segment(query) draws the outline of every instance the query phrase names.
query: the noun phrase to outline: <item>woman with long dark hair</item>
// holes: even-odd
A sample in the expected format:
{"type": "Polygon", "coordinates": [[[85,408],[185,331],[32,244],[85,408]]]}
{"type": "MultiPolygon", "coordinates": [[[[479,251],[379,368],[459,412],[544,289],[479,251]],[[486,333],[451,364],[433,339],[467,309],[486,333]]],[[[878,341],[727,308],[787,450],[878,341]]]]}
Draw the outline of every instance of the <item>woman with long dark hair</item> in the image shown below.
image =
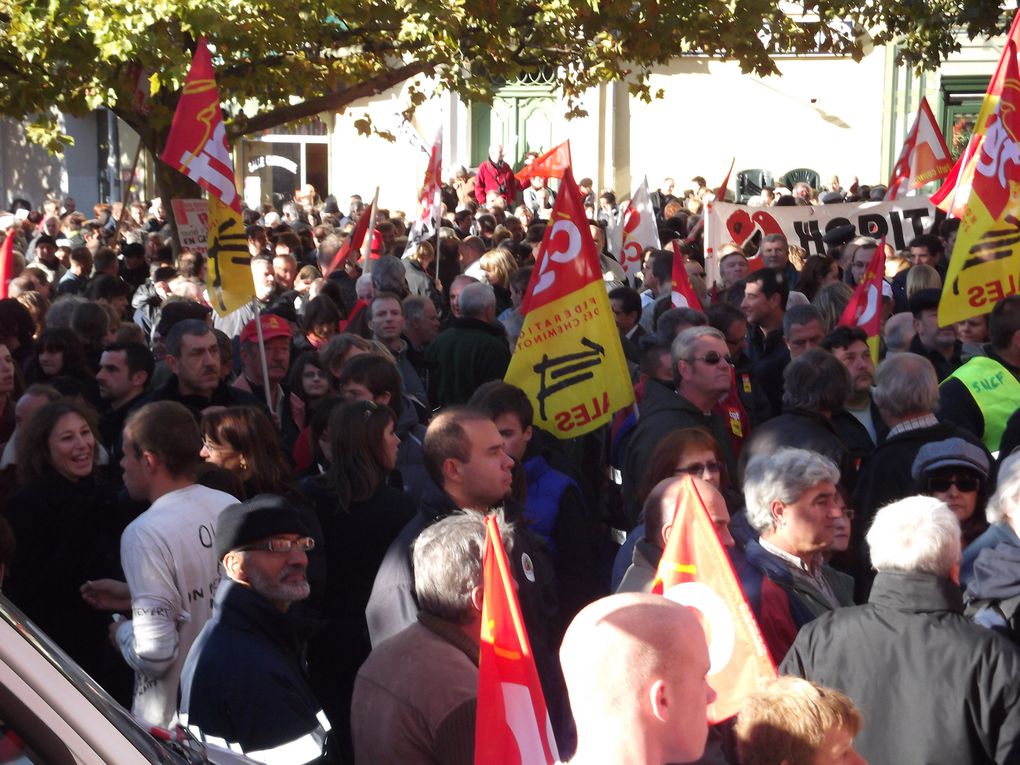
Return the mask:
{"type": "Polygon", "coordinates": [[[13,602],[90,674],[105,685],[118,668],[126,667],[108,644],[109,615],[88,607],[78,589],[88,580],[105,578],[124,579],[119,564],[119,538],[125,524],[116,511],[114,491],[97,481],[98,436],[95,413],[85,405],[67,398],[42,406],[19,432],[17,443],[18,488],[7,501],[5,511],[16,538],[16,553],[3,588],[13,602]]]}
{"type": "Polygon", "coordinates": [[[416,513],[412,498],[388,483],[396,465],[399,440],[395,432],[396,416],[389,407],[370,401],[357,401],[334,408],[328,424],[330,463],[324,475],[303,481],[302,486],[315,508],[323,530],[327,552],[327,587],[324,611],[326,626],[311,643],[309,657],[312,680],[335,731],[346,750],[350,746],[349,731],[350,704],[356,672],[372,650],[365,613],[375,576],[389,546],[416,513]]]}

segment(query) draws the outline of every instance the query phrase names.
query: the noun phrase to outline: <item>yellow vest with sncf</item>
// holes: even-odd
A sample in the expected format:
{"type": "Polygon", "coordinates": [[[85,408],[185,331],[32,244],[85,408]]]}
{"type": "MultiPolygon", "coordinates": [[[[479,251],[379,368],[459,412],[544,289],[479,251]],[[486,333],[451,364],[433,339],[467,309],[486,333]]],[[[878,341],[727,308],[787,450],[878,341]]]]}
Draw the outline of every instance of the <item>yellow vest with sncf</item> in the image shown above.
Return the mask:
{"type": "Polygon", "coordinates": [[[972,395],[982,414],[984,422],[983,442],[990,452],[998,451],[1001,439],[1007,421],[1020,405],[1020,382],[1006,367],[989,357],[976,356],[951,374],[947,379],[955,378],[961,381],[972,395]]]}

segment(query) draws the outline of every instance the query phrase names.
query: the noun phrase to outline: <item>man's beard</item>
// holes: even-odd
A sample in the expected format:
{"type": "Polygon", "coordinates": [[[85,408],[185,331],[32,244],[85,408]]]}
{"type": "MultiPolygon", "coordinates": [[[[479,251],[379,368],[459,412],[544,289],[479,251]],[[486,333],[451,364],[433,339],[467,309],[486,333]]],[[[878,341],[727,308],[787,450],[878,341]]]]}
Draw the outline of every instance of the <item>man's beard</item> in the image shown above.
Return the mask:
{"type": "MultiPolygon", "coordinates": [[[[270,601],[290,603],[307,598],[310,593],[310,586],[306,578],[299,582],[284,582],[283,579],[293,573],[296,567],[289,566],[281,572],[278,581],[266,575],[260,569],[252,568],[249,572],[251,588],[270,601]]],[[[306,569],[301,567],[302,572],[306,569]]]]}

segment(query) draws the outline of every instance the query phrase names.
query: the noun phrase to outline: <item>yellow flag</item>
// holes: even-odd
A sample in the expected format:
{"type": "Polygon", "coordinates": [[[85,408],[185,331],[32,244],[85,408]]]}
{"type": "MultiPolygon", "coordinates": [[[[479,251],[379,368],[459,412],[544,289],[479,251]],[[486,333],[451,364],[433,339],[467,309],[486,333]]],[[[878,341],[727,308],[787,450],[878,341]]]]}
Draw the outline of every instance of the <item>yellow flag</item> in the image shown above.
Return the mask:
{"type": "Polygon", "coordinates": [[[207,287],[213,308],[221,317],[252,301],[254,294],[254,284],[250,264],[251,260],[247,244],[247,238],[241,214],[210,194],[209,203],[207,287]]]}
{"type": "Polygon", "coordinates": [[[1020,110],[1020,74],[1015,43],[1011,38],[1007,43],[1005,74],[1001,93],[975,161],[973,182],[949,265],[938,311],[939,325],[944,326],[991,311],[997,301],[1020,292],[1020,110]]]}
{"type": "Polygon", "coordinates": [[[565,173],[521,308],[525,321],[504,380],[526,391],[535,408],[534,424],[560,438],[578,437],[608,423],[613,413],[634,402],[633,389],[579,191],[569,170],[565,173]]]}

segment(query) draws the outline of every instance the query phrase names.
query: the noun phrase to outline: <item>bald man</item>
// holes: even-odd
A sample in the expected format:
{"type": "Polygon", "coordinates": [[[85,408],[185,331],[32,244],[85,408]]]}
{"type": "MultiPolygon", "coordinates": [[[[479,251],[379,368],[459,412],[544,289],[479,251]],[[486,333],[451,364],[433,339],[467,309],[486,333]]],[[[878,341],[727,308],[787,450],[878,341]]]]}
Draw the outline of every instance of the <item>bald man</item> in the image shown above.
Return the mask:
{"type": "Polygon", "coordinates": [[[621,765],[662,765],[695,761],[703,754],[707,735],[707,705],[716,698],[706,679],[710,664],[704,632],[691,610],[658,595],[627,593],[602,598],[580,611],[567,630],[559,654],[577,730],[578,746],[570,765],[613,763],[621,765]]]}
{"type": "MultiPolygon", "coordinates": [[[[633,548],[632,561],[615,592],[651,592],[659,562],[673,527],[680,489],[683,484],[684,475],[665,479],[653,488],[643,506],[644,536],[638,539],[633,548]]],[[[693,481],[707,508],[722,545],[727,548],[733,548],[735,544],[729,530],[730,516],[723,496],[714,485],[699,477],[694,477],[693,481]]]]}

